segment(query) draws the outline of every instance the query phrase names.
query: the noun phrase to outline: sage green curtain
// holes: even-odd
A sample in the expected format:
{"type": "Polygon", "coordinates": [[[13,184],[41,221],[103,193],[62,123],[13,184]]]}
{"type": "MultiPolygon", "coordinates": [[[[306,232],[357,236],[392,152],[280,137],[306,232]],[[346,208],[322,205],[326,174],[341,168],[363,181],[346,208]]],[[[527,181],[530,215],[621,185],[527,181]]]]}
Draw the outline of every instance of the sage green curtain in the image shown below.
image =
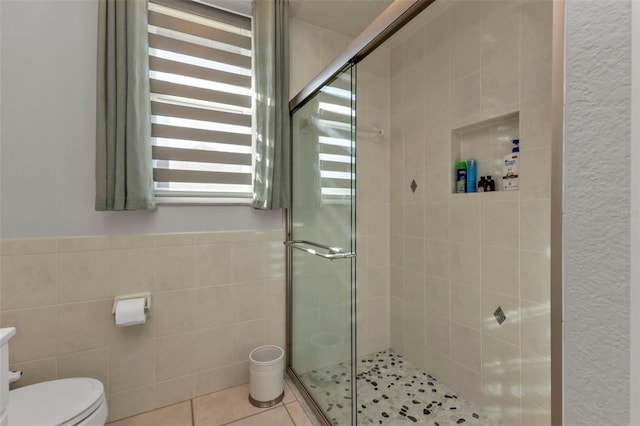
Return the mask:
{"type": "Polygon", "coordinates": [[[146,210],[155,208],[150,133],[151,129],[148,68],[147,5],[146,0],[99,0],[97,79],[96,179],[96,192],[95,209],[100,211],[109,210],[146,210]]]}
{"type": "Polygon", "coordinates": [[[290,201],[290,159],[290,138],[288,101],[289,97],[288,16],[288,0],[253,0],[253,27],[254,47],[256,155],[254,185],[253,207],[258,209],[273,210],[289,207],[290,201]]]}

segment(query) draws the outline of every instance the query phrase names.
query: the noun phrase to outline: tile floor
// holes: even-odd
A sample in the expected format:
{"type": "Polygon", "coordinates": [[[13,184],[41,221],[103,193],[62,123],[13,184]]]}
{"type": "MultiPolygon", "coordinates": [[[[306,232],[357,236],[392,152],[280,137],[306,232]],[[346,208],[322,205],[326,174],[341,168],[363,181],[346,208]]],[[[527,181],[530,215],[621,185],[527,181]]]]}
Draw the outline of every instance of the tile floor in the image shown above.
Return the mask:
{"type": "Polygon", "coordinates": [[[283,401],[273,407],[262,409],[253,406],[248,402],[249,384],[242,385],[199,397],[174,405],[107,424],[111,426],[215,426],[222,425],[245,426],[312,426],[318,423],[307,416],[296,396],[285,382],[285,395],[283,401]]]}
{"type": "MultiPolygon", "coordinates": [[[[373,425],[420,424],[434,426],[456,426],[463,423],[471,425],[492,425],[491,420],[479,414],[475,407],[438,382],[435,378],[413,366],[399,355],[389,350],[361,357],[358,361],[358,425],[373,425]]],[[[282,402],[273,407],[262,409],[253,406],[248,402],[249,384],[243,385],[195,398],[188,401],[111,423],[110,426],[319,426],[318,420],[303,409],[304,403],[297,392],[285,381],[285,395],[282,402]]],[[[302,383],[316,395],[318,404],[323,407],[334,425],[346,425],[350,423],[350,381],[347,367],[340,365],[324,371],[313,371],[301,377],[302,383]]]]}
{"type": "MultiPolygon", "coordinates": [[[[378,425],[417,424],[433,426],[455,426],[460,424],[480,426],[489,426],[493,423],[479,412],[477,408],[441,383],[434,377],[414,366],[400,355],[389,350],[360,357],[357,366],[357,385],[358,399],[357,403],[358,425],[378,425]]],[[[319,405],[323,408],[333,424],[337,426],[350,424],[351,395],[350,368],[340,363],[339,365],[311,371],[301,377],[301,381],[314,394],[319,405]]]]}

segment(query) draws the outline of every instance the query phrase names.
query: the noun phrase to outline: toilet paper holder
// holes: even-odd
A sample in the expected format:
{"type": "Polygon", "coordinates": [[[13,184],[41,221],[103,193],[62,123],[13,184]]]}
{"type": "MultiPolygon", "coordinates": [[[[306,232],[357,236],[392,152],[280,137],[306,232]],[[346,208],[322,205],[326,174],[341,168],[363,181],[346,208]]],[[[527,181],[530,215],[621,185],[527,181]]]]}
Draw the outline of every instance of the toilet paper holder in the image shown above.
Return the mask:
{"type": "Polygon", "coordinates": [[[115,317],[116,307],[118,301],[124,300],[141,298],[145,298],[144,313],[149,316],[150,307],[151,303],[151,296],[149,291],[144,293],[133,294],[127,295],[115,296],[115,297],[112,309],[112,313],[115,317]]]}

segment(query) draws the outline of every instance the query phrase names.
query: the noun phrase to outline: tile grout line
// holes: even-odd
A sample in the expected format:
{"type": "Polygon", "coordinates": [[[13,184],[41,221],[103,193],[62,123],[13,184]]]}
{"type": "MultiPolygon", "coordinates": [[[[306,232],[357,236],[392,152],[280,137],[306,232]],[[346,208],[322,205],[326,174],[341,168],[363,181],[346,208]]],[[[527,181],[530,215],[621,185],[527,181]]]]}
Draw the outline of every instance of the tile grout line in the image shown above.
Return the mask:
{"type": "Polygon", "coordinates": [[[279,407],[284,407],[284,403],[280,401],[280,403],[270,407],[262,409],[258,412],[253,414],[247,415],[222,424],[221,426],[230,425],[241,420],[242,420],[257,416],[266,412],[271,411],[279,407]]]}
{"type": "Polygon", "coordinates": [[[283,401],[283,405],[287,414],[289,417],[293,425],[296,426],[296,423],[288,408],[287,407],[287,403],[286,405],[283,401]]]}

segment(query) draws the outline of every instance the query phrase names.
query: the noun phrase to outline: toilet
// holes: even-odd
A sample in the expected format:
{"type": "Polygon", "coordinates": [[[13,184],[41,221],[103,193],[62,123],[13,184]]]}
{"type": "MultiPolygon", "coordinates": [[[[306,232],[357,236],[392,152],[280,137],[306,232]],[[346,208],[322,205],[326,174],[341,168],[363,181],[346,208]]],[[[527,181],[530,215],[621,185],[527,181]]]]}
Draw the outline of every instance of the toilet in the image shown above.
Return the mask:
{"type": "Polygon", "coordinates": [[[14,327],[0,329],[0,426],[104,426],[108,413],[108,409],[103,386],[100,381],[90,378],[74,378],[62,379],[38,383],[9,391],[8,344],[9,339],[17,332],[14,327]]]}

